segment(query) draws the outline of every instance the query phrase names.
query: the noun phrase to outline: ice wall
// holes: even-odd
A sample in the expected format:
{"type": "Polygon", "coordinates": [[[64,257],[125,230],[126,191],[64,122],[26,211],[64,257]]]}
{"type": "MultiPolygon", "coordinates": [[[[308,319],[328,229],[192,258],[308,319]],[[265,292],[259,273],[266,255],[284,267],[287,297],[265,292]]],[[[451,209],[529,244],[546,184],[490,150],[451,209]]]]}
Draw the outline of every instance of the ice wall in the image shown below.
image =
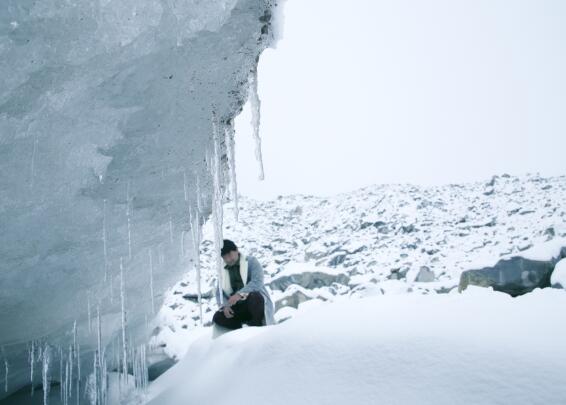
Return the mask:
{"type": "MultiPolygon", "coordinates": [[[[64,379],[65,363],[73,360],[75,374],[83,362],[83,376],[92,371],[93,351],[113,338],[120,341],[122,323],[128,323],[124,338],[133,341],[160,301],[161,293],[191,267],[191,233],[189,211],[201,222],[210,213],[212,180],[206,157],[212,149],[213,115],[222,129],[229,129],[248,96],[249,77],[255,72],[261,50],[273,43],[275,0],[3,0],[0,4],[0,347],[0,399],[34,382],[41,385],[41,359],[35,358],[36,376],[30,375],[30,359],[38,348],[50,347],[49,382],[64,379]],[[123,267],[123,300],[120,295],[121,281],[120,261],[123,267]],[[101,329],[95,318],[99,309],[101,329]],[[124,304],[126,319],[119,312],[124,304]]],[[[226,142],[222,141],[222,163],[228,165],[226,142]]]]}

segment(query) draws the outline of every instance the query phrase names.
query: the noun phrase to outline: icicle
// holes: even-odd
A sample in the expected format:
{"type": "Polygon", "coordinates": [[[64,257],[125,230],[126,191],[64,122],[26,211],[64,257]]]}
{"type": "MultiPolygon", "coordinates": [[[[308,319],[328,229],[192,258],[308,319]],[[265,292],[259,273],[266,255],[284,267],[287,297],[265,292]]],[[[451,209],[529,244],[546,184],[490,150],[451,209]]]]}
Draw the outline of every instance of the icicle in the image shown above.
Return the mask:
{"type": "Polygon", "coordinates": [[[79,404],[80,400],[80,390],[81,372],[80,351],[80,346],[77,340],[76,352],[77,370],[76,395],[76,397],[77,405],[79,404]]]}
{"type": "Polygon", "coordinates": [[[42,373],[43,397],[43,401],[44,405],[48,405],[48,399],[50,388],[49,370],[51,357],[51,350],[50,346],[46,344],[44,349],[42,358],[43,362],[42,373]]]}
{"type": "Polygon", "coordinates": [[[199,215],[202,211],[201,207],[201,203],[200,186],[199,177],[195,174],[196,180],[197,199],[197,208],[199,215]]]}
{"type": "MultiPolygon", "coordinates": [[[[76,361],[77,375],[77,398],[79,394],[80,383],[79,385],[79,383],[81,378],[80,357],[80,346],[78,340],[78,332],[76,323],[76,319],[74,322],[73,331],[73,346],[74,356],[76,361]]],[[[72,359],[69,360],[72,362],[72,359]]]]}
{"type": "Polygon", "coordinates": [[[7,359],[5,357],[4,361],[5,375],[5,381],[4,388],[5,392],[8,392],[9,371],[9,364],[7,359]]]}
{"type": "Polygon", "coordinates": [[[101,371],[101,384],[100,382],[101,390],[101,404],[106,404],[107,402],[107,392],[108,388],[107,379],[107,367],[106,362],[105,351],[104,348],[102,352],[101,371]]]}
{"type": "Polygon", "coordinates": [[[33,396],[34,392],[34,380],[33,382],[34,374],[35,353],[35,343],[32,339],[31,343],[30,356],[29,355],[30,365],[30,374],[31,392],[31,396],[33,396]]]}
{"type": "Polygon", "coordinates": [[[100,382],[101,390],[101,404],[106,404],[107,402],[108,391],[107,376],[107,369],[105,353],[105,349],[104,348],[102,352],[101,371],[101,384],[100,382]]]}
{"type": "Polygon", "coordinates": [[[60,362],[59,367],[60,374],[59,372],[60,398],[62,402],[64,398],[63,371],[63,348],[59,346],[59,354],[60,362]]]}
{"type": "Polygon", "coordinates": [[[128,241],[128,250],[129,258],[131,261],[132,257],[131,234],[131,228],[130,207],[130,181],[128,181],[127,186],[127,190],[126,211],[127,219],[128,241]]]}
{"type": "Polygon", "coordinates": [[[147,388],[148,382],[147,358],[146,353],[146,347],[143,343],[140,347],[139,371],[140,375],[140,388],[145,392],[147,388]]]}
{"type": "Polygon", "coordinates": [[[264,180],[264,172],[261,145],[261,140],[259,131],[260,123],[260,114],[261,102],[259,98],[258,89],[257,67],[252,70],[249,80],[250,85],[249,92],[251,110],[252,116],[251,123],[253,130],[253,135],[255,142],[255,156],[259,166],[259,173],[258,180],[264,180]]]}
{"type": "Polygon", "coordinates": [[[69,378],[69,358],[65,366],[65,389],[64,404],[68,404],[69,392],[69,387],[70,383],[69,378]]]}
{"type": "Polygon", "coordinates": [[[220,143],[217,120],[214,110],[213,113],[212,119],[213,133],[213,156],[211,168],[212,169],[213,185],[213,207],[212,212],[214,240],[214,250],[213,252],[217,273],[218,287],[221,298],[222,296],[222,280],[223,276],[222,265],[222,259],[220,253],[223,241],[222,231],[223,219],[223,199],[220,175],[221,171],[220,152],[220,143]]]}
{"type": "Polygon", "coordinates": [[[193,246],[193,254],[195,261],[195,267],[197,279],[197,291],[199,310],[199,319],[202,327],[203,321],[202,301],[201,284],[201,278],[200,255],[200,250],[199,252],[201,237],[201,232],[199,220],[199,216],[198,212],[191,216],[191,226],[193,246]]]}
{"type": "Polygon", "coordinates": [[[123,369],[122,369],[126,382],[128,378],[127,346],[126,333],[126,325],[127,327],[126,319],[125,286],[124,279],[124,275],[123,262],[121,257],[120,260],[120,287],[121,309],[121,317],[122,337],[123,369]]]}
{"type": "Polygon", "coordinates": [[[104,281],[108,280],[107,279],[108,260],[107,249],[107,241],[106,208],[106,199],[104,199],[103,202],[103,230],[102,235],[103,243],[104,265],[104,281]]]}
{"type": "Polygon", "coordinates": [[[180,260],[183,260],[184,256],[184,231],[181,231],[180,249],[180,260]]]}
{"type": "Polygon", "coordinates": [[[100,310],[99,306],[97,306],[97,340],[98,362],[98,367],[99,373],[101,369],[102,370],[102,335],[101,325],[100,310]]]}
{"type": "Polygon", "coordinates": [[[73,363],[73,349],[72,345],[69,345],[69,352],[68,356],[69,360],[69,397],[72,397],[73,375],[73,368],[74,370],[73,363]]]}
{"type": "Polygon", "coordinates": [[[227,149],[229,169],[230,169],[230,181],[234,206],[234,217],[236,222],[238,221],[239,209],[238,199],[237,184],[236,172],[235,163],[235,138],[234,123],[232,119],[230,119],[225,128],[225,142],[227,149]]]}
{"type": "Polygon", "coordinates": [[[93,374],[92,372],[93,383],[90,390],[90,401],[92,405],[97,405],[98,403],[98,391],[99,389],[98,384],[97,367],[98,361],[97,356],[97,352],[95,352],[93,358],[93,374]]]}
{"type": "Polygon", "coordinates": [[[149,260],[150,276],[150,287],[151,305],[152,315],[155,314],[154,292],[153,279],[153,258],[151,249],[150,248],[148,252],[149,256],[149,260]]]}

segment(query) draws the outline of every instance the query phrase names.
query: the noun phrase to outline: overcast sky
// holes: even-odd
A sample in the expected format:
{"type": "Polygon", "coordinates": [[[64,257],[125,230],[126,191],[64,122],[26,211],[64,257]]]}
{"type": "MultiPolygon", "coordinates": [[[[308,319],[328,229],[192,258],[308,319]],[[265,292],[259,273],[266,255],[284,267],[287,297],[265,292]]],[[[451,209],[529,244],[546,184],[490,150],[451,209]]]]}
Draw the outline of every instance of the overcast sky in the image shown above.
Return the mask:
{"type": "Polygon", "coordinates": [[[261,55],[259,67],[259,91],[262,102],[261,132],[266,180],[258,181],[248,107],[236,121],[236,162],[240,194],[258,198],[272,198],[282,194],[300,193],[329,195],[377,183],[439,184],[489,179],[493,174],[539,172],[543,175],[566,174],[566,0],[286,0],[283,38],[274,49],[268,49],[261,55]]]}

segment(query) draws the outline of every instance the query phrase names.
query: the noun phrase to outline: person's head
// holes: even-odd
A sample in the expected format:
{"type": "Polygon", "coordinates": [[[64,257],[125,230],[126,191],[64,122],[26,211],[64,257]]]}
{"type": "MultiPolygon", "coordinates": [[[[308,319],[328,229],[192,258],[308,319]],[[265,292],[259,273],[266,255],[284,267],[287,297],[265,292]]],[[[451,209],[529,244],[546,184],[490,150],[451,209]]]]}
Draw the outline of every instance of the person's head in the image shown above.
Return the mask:
{"type": "Polygon", "coordinates": [[[238,249],[234,242],[225,238],[223,241],[223,246],[221,250],[221,255],[226,265],[230,266],[236,263],[238,259],[239,255],[238,249]]]}

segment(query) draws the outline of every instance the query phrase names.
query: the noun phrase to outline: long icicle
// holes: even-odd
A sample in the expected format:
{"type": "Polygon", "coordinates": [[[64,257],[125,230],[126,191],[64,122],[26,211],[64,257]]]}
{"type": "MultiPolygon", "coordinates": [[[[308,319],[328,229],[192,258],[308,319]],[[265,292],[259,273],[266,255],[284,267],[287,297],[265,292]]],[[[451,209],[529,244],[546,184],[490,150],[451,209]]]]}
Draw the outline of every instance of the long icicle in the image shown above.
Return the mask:
{"type": "Polygon", "coordinates": [[[5,375],[5,384],[4,388],[5,392],[8,392],[8,388],[9,388],[8,384],[9,378],[9,364],[7,359],[5,357],[4,361],[5,375]]]}
{"type": "Polygon", "coordinates": [[[127,350],[126,329],[127,323],[126,314],[125,289],[124,274],[123,261],[120,257],[120,286],[121,308],[121,316],[122,338],[122,346],[123,362],[122,366],[123,376],[127,383],[128,377],[128,361],[127,350]]]}
{"type": "Polygon", "coordinates": [[[202,300],[201,277],[200,254],[200,248],[201,232],[199,220],[199,211],[191,215],[191,229],[193,245],[193,255],[195,262],[195,268],[197,280],[197,293],[199,309],[199,320],[202,327],[203,321],[202,300]]]}
{"type": "Polygon", "coordinates": [[[101,382],[102,374],[102,367],[103,363],[102,356],[102,332],[101,325],[100,308],[97,304],[97,368],[94,370],[98,372],[99,379],[98,377],[98,382],[97,391],[98,389],[97,397],[100,401],[102,398],[102,386],[101,382]]]}
{"type": "Polygon", "coordinates": [[[234,124],[233,119],[230,119],[225,127],[225,141],[228,157],[228,163],[230,172],[230,180],[232,195],[234,206],[234,217],[236,222],[238,221],[239,211],[238,197],[236,172],[235,163],[235,135],[234,124]]]}
{"type": "Polygon", "coordinates": [[[49,371],[51,356],[51,350],[50,346],[46,344],[42,354],[42,374],[43,396],[43,404],[48,405],[48,400],[50,388],[49,371]]]}
{"type": "Polygon", "coordinates": [[[59,364],[60,369],[59,370],[60,394],[60,398],[63,403],[64,396],[64,393],[63,388],[64,390],[63,377],[63,348],[59,346],[60,365],[59,364]]]}
{"type": "MultiPolygon", "coordinates": [[[[81,371],[80,350],[80,346],[78,338],[78,332],[76,326],[74,329],[74,350],[77,370],[76,393],[76,401],[77,405],[79,404],[80,400],[80,393],[81,371]]],[[[76,325],[76,320],[75,323],[76,325]]]]}
{"type": "Polygon", "coordinates": [[[258,180],[264,180],[264,172],[262,155],[260,134],[259,130],[260,126],[260,117],[261,103],[258,92],[258,79],[257,66],[252,71],[249,78],[249,96],[252,116],[251,123],[253,131],[253,135],[255,142],[255,156],[259,166],[259,173],[258,180]]]}
{"type": "Polygon", "coordinates": [[[32,340],[31,343],[30,354],[29,358],[30,362],[30,375],[31,391],[31,395],[33,398],[34,390],[34,380],[33,382],[34,377],[34,373],[35,353],[35,341],[32,340]]]}
{"type": "Polygon", "coordinates": [[[213,137],[213,152],[211,168],[212,169],[213,185],[213,205],[212,214],[214,233],[214,261],[217,271],[218,289],[219,297],[222,297],[223,274],[222,269],[222,259],[220,253],[223,241],[222,231],[223,217],[222,194],[220,174],[221,170],[220,161],[220,143],[217,118],[214,110],[212,115],[213,137]]]}

